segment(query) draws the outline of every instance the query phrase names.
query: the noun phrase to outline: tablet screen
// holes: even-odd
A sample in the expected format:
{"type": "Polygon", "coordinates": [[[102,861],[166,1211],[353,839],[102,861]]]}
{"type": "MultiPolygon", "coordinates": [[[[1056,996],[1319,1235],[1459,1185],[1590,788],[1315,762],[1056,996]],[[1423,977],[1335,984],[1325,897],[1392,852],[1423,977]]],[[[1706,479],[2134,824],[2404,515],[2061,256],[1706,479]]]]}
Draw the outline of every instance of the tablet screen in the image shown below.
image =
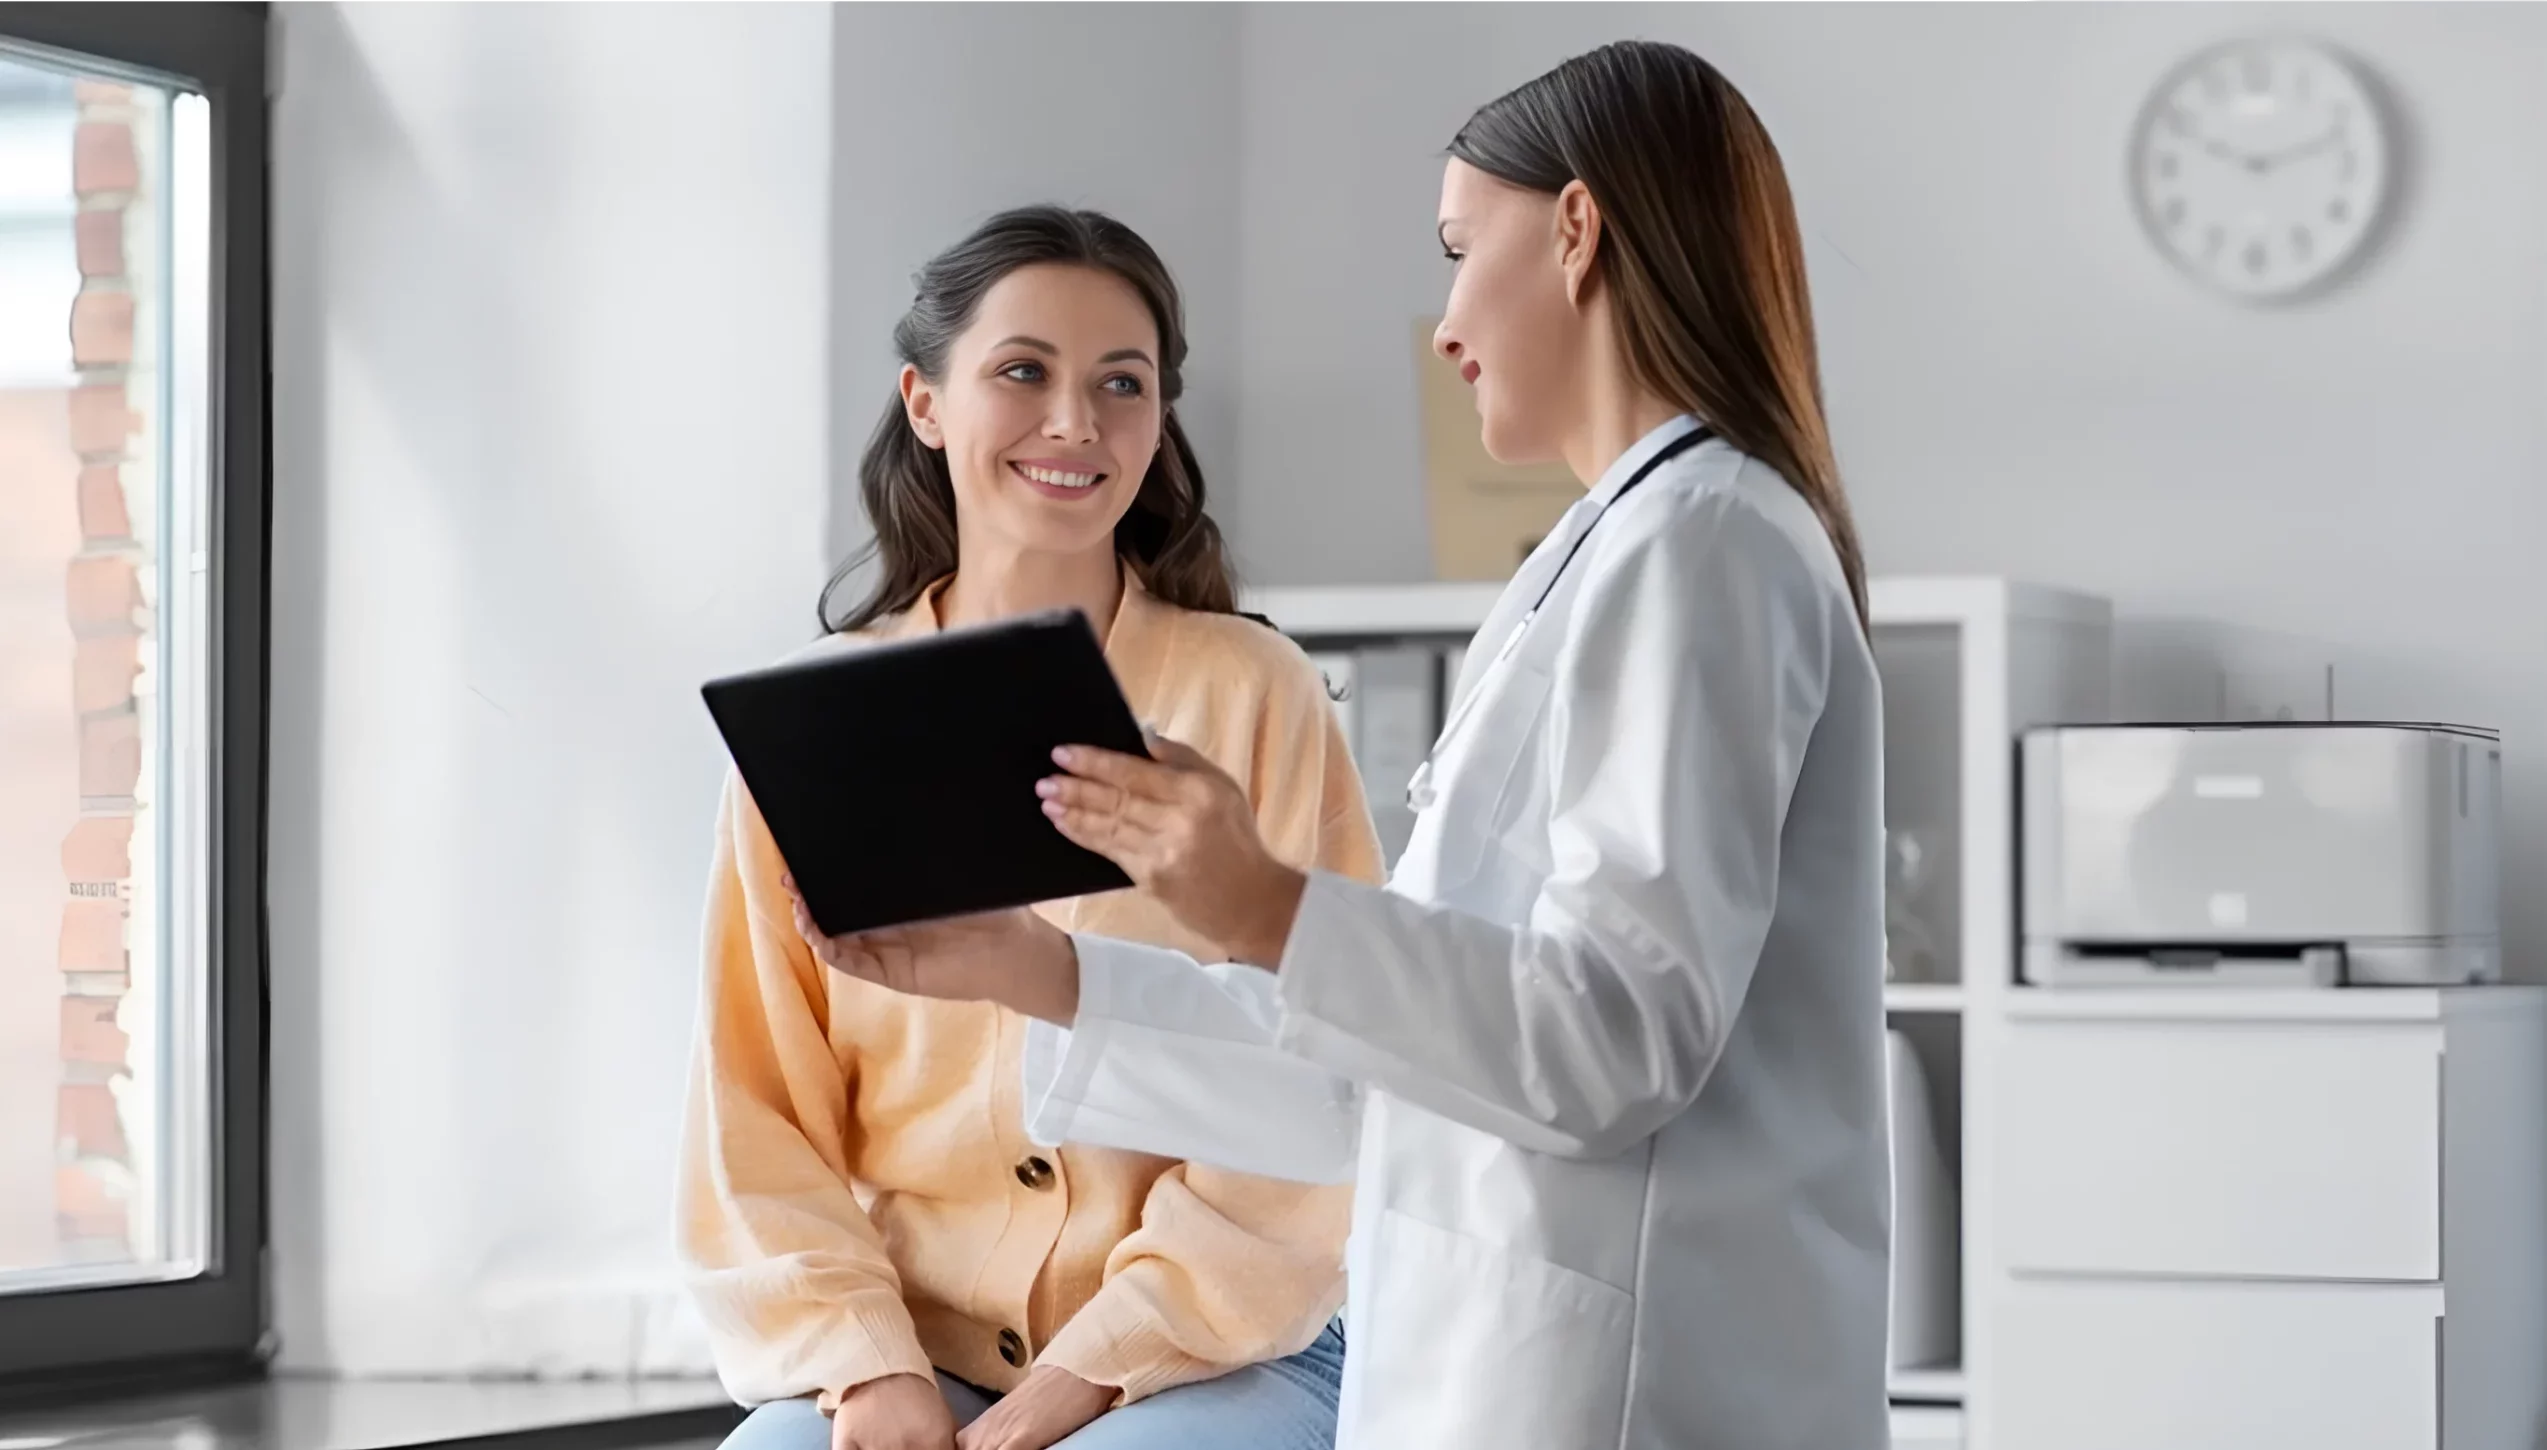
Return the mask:
{"type": "Polygon", "coordinates": [[[1052,750],[1070,743],[1145,755],[1141,731],[1084,613],[1060,610],[902,641],[860,644],[709,682],[701,693],[817,924],[833,935],[1122,889],[1131,882],[1112,862],[1067,840],[1043,813],[1034,785],[1055,772],[1052,750]]]}

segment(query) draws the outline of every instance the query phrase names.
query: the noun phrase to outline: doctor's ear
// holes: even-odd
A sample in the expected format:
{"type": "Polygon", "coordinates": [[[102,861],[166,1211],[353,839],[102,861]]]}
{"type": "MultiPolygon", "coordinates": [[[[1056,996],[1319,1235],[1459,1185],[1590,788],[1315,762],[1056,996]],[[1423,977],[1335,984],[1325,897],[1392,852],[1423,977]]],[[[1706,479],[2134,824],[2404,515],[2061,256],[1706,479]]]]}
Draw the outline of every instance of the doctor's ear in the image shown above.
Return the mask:
{"type": "Polygon", "coordinates": [[[912,431],[921,443],[932,449],[942,450],[945,445],[943,428],[936,416],[937,396],[933,387],[914,366],[906,364],[901,371],[898,382],[899,395],[912,431]]]}
{"type": "Polygon", "coordinates": [[[1582,306],[1595,264],[1605,225],[1598,204],[1580,179],[1570,181],[1557,197],[1555,234],[1556,260],[1563,274],[1569,303],[1582,306]]]}

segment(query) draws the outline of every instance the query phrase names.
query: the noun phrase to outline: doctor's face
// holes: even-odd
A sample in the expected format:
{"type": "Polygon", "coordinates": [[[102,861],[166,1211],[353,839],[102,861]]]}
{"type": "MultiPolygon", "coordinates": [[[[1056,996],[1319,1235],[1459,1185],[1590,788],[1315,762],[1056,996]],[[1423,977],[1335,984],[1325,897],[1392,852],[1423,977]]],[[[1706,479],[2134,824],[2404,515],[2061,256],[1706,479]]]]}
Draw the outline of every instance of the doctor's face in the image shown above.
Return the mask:
{"type": "Polygon", "coordinates": [[[1569,298],[1561,257],[1557,199],[1503,182],[1457,159],[1446,166],[1439,215],[1440,239],[1455,268],[1443,320],[1435,333],[1434,349],[1458,367],[1474,392],[1485,450],[1501,463],[1555,462],[1580,374],[1585,341],[1582,313],[1569,298]]]}
{"type": "Polygon", "coordinates": [[[957,338],[936,383],[906,366],[901,388],[910,424],[922,442],[945,452],[953,487],[960,548],[983,544],[1032,553],[1113,552],[1113,531],[1131,505],[1161,441],[1164,412],[1157,373],[1158,329],[1147,306],[1131,285],[1106,271],[1070,265],[1031,265],[1012,272],[985,292],[969,327],[957,338]]]}

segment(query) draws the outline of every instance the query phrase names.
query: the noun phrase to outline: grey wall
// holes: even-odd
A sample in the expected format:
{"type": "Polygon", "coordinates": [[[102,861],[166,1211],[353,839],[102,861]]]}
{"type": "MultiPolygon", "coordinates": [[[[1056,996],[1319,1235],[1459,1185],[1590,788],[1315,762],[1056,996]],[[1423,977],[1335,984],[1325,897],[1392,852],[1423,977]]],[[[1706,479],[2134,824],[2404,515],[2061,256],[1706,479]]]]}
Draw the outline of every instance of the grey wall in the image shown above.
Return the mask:
{"type": "Polygon", "coordinates": [[[1052,201],[1103,208],[1140,230],[1167,259],[1184,289],[1193,353],[1181,415],[1221,498],[1233,487],[1238,360],[1237,112],[1232,102],[1242,8],[1212,5],[985,5],[846,5],[835,9],[833,475],[837,501],[825,545],[839,559],[870,537],[855,499],[857,458],[894,385],[890,331],[909,303],[912,272],[993,211],[1027,201],[1052,201]]]}
{"type": "Polygon", "coordinates": [[[1240,93],[1243,381],[1235,531],[1258,577],[1284,583],[1412,580],[1429,572],[1407,323],[1438,304],[1449,279],[1429,237],[1441,147],[1470,108],[1576,51],[1633,34],[1687,43],[1719,63],[1760,109],[1785,154],[1805,217],[1834,428],[1878,571],[2001,573],[2100,591],[2118,601],[2129,698],[2170,714],[2214,702],[2208,660],[2226,660],[2233,688],[2277,698],[2334,662],[2339,713],[2469,718],[2507,730],[2509,927],[2527,974],[2547,979],[2547,711],[2547,611],[2536,578],[2547,522],[2547,172],[2536,160],[2547,120],[2547,9],[2446,4],[2151,6],[1264,5],[1247,8],[1240,93]],[[2136,232],[2122,175],[2134,112],[2164,69],[2200,45],[2255,29],[2309,31],[2349,47],[2387,80],[2410,136],[2405,207],[2382,252],[2334,295],[2262,311],[2216,299],[2177,277],[2136,232]]]}

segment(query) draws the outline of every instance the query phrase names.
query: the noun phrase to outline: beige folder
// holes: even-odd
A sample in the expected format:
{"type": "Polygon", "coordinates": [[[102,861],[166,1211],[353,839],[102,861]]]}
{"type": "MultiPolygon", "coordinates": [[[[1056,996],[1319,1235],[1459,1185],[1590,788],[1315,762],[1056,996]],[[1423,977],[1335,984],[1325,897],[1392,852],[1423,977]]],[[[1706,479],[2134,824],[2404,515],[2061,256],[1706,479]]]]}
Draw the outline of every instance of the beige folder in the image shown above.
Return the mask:
{"type": "Polygon", "coordinates": [[[1432,338],[1438,319],[1418,320],[1414,339],[1436,577],[1446,580],[1500,580],[1509,578],[1527,554],[1585,491],[1572,472],[1561,463],[1518,466],[1496,462],[1484,449],[1471,390],[1450,363],[1433,353],[1432,338]]]}

